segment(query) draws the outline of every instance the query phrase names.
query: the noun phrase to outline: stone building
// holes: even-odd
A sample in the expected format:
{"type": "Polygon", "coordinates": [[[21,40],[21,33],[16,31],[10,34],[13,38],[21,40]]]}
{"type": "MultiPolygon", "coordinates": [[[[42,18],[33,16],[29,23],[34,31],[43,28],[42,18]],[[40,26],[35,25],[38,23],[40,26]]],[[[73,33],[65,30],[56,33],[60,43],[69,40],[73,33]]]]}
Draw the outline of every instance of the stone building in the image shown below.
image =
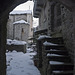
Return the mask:
{"type": "MultiPolygon", "coordinates": [[[[74,39],[75,31],[74,29],[75,25],[74,27],[73,22],[74,18],[73,20],[73,14],[72,10],[68,7],[67,8],[63,2],[62,4],[59,0],[59,3],[57,0],[53,1],[55,0],[44,0],[38,1],[40,0],[36,1],[38,0],[34,0],[34,17],[39,18],[39,27],[44,30],[43,28],[45,28],[48,30],[46,31],[48,36],[55,37],[62,37],[63,38],[65,47],[66,47],[71,58],[72,63],[75,65],[75,60],[74,62],[75,58],[75,53],[74,55],[75,49],[75,42],[74,44],[75,41],[75,37],[74,39]]],[[[38,33],[37,31],[36,33],[38,33]]]]}
{"type": "Polygon", "coordinates": [[[28,10],[24,11],[14,11],[10,12],[8,21],[7,26],[7,38],[10,39],[14,39],[23,40],[27,42],[28,42],[28,38],[32,38],[33,36],[33,32],[32,27],[33,29],[33,23],[32,14],[31,10],[28,10]],[[16,29],[17,29],[17,30],[16,31],[16,29]]]}
{"type": "Polygon", "coordinates": [[[41,0],[40,3],[38,0],[36,3],[36,0],[33,2],[35,3],[34,6],[34,17],[38,17],[40,20],[39,19],[40,23],[39,21],[39,26],[41,29],[44,28],[46,28],[48,30],[47,35],[49,35],[55,37],[63,37],[66,47],[68,48],[72,57],[73,60],[74,56],[73,54],[74,52],[73,48],[74,50],[73,43],[74,40],[73,35],[74,37],[73,28],[73,23],[72,12],[68,9],[66,8],[68,7],[66,7],[60,3],[55,1],[50,1],[48,0],[44,1],[44,4],[41,0]],[[36,9],[35,7],[36,5],[36,9]],[[42,26],[42,28],[40,27],[42,26]]]}
{"type": "Polygon", "coordinates": [[[28,42],[29,32],[29,25],[30,27],[29,23],[23,20],[19,20],[21,21],[17,21],[13,23],[14,31],[14,36],[13,34],[14,39],[20,40],[28,42]]]}

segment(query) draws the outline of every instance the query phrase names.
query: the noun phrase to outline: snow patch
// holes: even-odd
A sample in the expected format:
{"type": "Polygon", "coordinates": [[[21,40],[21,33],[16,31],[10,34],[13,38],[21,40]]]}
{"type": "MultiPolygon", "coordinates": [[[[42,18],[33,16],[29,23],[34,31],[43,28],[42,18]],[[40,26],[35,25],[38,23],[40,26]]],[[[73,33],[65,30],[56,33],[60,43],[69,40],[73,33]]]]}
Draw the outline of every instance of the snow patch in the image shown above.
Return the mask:
{"type": "Polygon", "coordinates": [[[56,63],[56,65],[60,64],[64,64],[64,62],[54,61],[49,61],[50,64],[55,65],[56,63]]]}
{"type": "Polygon", "coordinates": [[[23,11],[13,11],[9,13],[12,14],[14,15],[15,14],[31,14],[33,12],[30,10],[27,10],[23,11]]]}
{"type": "Polygon", "coordinates": [[[25,24],[30,24],[24,20],[19,20],[21,21],[17,21],[12,24],[20,24],[24,23],[25,24]]]}
{"type": "Polygon", "coordinates": [[[38,37],[38,41],[39,40],[46,38],[51,38],[51,37],[46,35],[42,35],[38,37]]]}
{"type": "Polygon", "coordinates": [[[61,73],[65,71],[63,71],[53,71],[53,73],[61,73]]]}
{"type": "Polygon", "coordinates": [[[16,45],[25,45],[27,43],[24,41],[15,40],[7,39],[7,44],[9,45],[13,45],[11,44],[16,45]]]}
{"type": "Polygon", "coordinates": [[[64,55],[52,54],[48,53],[47,56],[62,56],[64,55]]]}
{"type": "Polygon", "coordinates": [[[29,48],[27,48],[27,53],[32,52],[33,52],[33,49],[29,48]]]}
{"type": "Polygon", "coordinates": [[[56,44],[45,41],[43,44],[44,45],[59,45],[57,44],[56,44]]]}

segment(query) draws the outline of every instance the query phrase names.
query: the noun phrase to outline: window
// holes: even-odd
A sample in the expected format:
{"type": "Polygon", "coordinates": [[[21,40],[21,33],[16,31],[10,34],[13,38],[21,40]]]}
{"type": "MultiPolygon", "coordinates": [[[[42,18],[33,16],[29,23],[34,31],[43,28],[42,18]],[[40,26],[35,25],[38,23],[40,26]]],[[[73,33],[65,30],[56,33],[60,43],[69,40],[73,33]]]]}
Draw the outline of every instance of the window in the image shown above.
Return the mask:
{"type": "Polygon", "coordinates": [[[22,33],[24,33],[24,29],[22,27],[22,33]]]}

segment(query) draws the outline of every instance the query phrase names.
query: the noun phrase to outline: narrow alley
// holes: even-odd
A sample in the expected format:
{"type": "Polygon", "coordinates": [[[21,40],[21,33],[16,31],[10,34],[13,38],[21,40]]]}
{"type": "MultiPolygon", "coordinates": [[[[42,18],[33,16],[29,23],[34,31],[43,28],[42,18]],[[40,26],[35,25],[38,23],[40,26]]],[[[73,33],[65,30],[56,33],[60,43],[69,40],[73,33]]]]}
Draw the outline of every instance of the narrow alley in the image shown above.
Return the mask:
{"type": "MultiPolygon", "coordinates": [[[[28,52],[24,54],[23,52],[16,52],[15,50],[11,52],[10,51],[6,53],[7,65],[7,75],[40,75],[40,73],[38,69],[34,66],[33,57],[36,53],[35,52],[31,52],[31,54],[28,50],[28,52]]],[[[27,49],[30,50],[32,49],[27,49]]]]}

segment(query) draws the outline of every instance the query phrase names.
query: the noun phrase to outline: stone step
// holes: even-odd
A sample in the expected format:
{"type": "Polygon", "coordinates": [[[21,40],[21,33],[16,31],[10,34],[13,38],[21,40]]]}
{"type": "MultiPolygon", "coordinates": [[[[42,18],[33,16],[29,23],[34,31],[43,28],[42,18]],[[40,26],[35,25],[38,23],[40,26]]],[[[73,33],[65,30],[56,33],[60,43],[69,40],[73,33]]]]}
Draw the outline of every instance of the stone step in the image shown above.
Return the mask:
{"type": "Polygon", "coordinates": [[[60,55],[56,54],[52,54],[48,53],[47,55],[48,61],[56,61],[67,62],[71,62],[70,57],[68,56],[60,55]]]}
{"type": "Polygon", "coordinates": [[[69,63],[67,63],[56,61],[49,61],[49,63],[53,72],[53,70],[57,71],[58,70],[62,71],[63,70],[64,71],[73,70],[73,64],[69,63]]]}
{"type": "Polygon", "coordinates": [[[52,49],[50,50],[45,50],[46,53],[50,53],[62,55],[68,55],[68,52],[65,50],[58,50],[52,49]]]}
{"type": "Polygon", "coordinates": [[[45,50],[55,49],[58,50],[65,50],[65,49],[64,45],[44,45],[45,50]]]}
{"type": "Polygon", "coordinates": [[[63,44],[64,42],[63,43],[63,38],[61,37],[57,37],[53,38],[45,38],[46,41],[51,42],[57,44],[63,44]]]}
{"type": "Polygon", "coordinates": [[[50,75],[73,75],[73,71],[72,70],[70,71],[63,71],[57,70],[59,71],[52,71],[52,74],[50,75]]]}

